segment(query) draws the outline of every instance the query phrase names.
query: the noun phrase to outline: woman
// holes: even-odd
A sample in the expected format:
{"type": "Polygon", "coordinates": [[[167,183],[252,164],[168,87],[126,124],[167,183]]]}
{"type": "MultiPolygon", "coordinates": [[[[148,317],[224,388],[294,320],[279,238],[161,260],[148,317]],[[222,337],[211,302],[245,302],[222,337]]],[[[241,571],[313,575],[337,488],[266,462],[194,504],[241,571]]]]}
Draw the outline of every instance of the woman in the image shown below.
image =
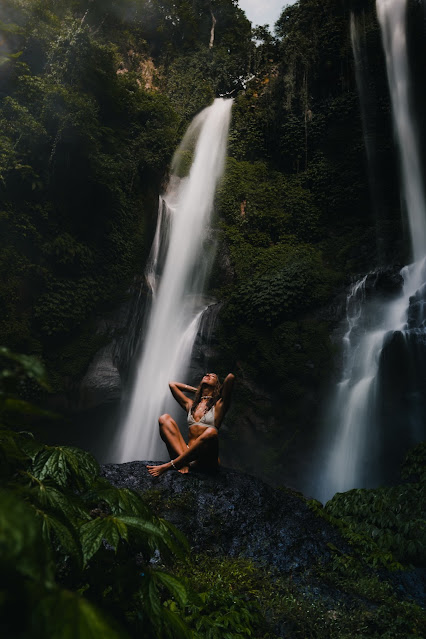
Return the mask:
{"type": "Polygon", "coordinates": [[[190,465],[202,470],[211,470],[217,468],[219,462],[218,457],[218,430],[229,407],[235,377],[229,373],[222,386],[217,375],[212,372],[203,376],[198,389],[178,382],[171,382],[169,386],[173,396],[183,409],[187,412],[188,429],[189,435],[187,446],[177,424],[170,415],[164,414],[159,418],[160,436],[165,443],[171,458],[170,462],[156,466],[147,466],[148,472],[154,477],[159,476],[168,470],[175,469],[182,473],[187,473],[190,465]],[[189,399],[183,392],[195,392],[194,400],[189,399]]]}

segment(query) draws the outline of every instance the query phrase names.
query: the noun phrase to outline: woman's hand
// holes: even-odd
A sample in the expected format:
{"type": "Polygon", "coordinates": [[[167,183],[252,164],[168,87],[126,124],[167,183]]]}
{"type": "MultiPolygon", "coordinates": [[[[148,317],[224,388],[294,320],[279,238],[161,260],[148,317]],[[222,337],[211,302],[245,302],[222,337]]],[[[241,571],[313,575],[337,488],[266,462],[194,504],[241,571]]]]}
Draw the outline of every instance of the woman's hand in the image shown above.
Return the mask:
{"type": "Polygon", "coordinates": [[[185,411],[188,413],[192,405],[193,401],[188,398],[183,392],[192,392],[196,390],[192,387],[178,382],[170,382],[169,385],[170,390],[174,398],[185,411]]]}

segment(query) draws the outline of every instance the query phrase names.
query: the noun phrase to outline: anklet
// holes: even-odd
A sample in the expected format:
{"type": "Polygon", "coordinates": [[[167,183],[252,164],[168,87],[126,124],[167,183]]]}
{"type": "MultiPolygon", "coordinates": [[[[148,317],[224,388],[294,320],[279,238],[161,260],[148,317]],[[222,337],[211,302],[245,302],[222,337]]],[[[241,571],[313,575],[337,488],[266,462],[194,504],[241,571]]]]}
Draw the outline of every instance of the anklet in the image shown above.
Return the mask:
{"type": "Polygon", "coordinates": [[[174,464],[173,460],[170,460],[170,462],[174,470],[177,470],[176,466],[174,464]]]}

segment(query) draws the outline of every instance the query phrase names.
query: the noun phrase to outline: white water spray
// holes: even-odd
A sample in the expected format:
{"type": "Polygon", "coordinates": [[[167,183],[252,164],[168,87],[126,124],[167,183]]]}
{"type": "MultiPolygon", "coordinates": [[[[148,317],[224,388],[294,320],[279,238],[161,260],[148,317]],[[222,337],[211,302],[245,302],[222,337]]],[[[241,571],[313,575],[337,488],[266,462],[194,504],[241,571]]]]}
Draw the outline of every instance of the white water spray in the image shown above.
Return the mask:
{"type": "Polygon", "coordinates": [[[168,409],[170,392],[167,384],[172,380],[180,381],[187,368],[202,313],[206,309],[202,297],[203,287],[212,263],[212,241],[208,245],[210,222],[217,183],[223,172],[232,100],[216,99],[212,105],[201,112],[192,122],[173,159],[172,174],[167,190],[160,200],[157,228],[146,273],[147,280],[152,292],[152,306],[146,331],[143,350],[137,371],[129,409],[113,455],[118,463],[138,459],[160,459],[166,450],[158,435],[158,417],[168,409]],[[192,154],[193,160],[188,177],[179,178],[192,154]]]}
{"type": "MultiPolygon", "coordinates": [[[[419,151],[410,103],[410,88],[405,26],[406,0],[376,0],[377,11],[382,31],[395,128],[401,159],[401,187],[406,206],[413,254],[415,262],[401,271],[404,282],[402,294],[395,300],[381,304],[365,300],[365,285],[367,276],[354,286],[347,299],[347,319],[348,329],[343,340],[344,350],[344,365],[342,379],[338,386],[327,418],[328,426],[326,438],[327,453],[321,484],[316,490],[319,498],[325,501],[335,494],[352,488],[376,485],[380,478],[380,469],[377,462],[379,448],[381,444],[377,426],[379,419],[378,375],[382,350],[386,340],[396,332],[401,332],[405,339],[408,334],[407,320],[410,300],[423,286],[426,279],[426,205],[419,151]]],[[[418,425],[413,424],[413,435],[418,437],[418,425]]]]}

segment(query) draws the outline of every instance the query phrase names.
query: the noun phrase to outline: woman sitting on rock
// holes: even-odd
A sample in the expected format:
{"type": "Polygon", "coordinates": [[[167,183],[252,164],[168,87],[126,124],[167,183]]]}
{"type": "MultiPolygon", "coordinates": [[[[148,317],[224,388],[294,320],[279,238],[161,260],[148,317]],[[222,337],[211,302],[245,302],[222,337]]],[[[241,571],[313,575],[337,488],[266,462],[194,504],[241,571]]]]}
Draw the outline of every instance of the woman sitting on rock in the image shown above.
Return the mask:
{"type": "Polygon", "coordinates": [[[159,476],[168,470],[175,469],[182,473],[188,473],[189,467],[204,470],[212,470],[217,468],[219,463],[218,454],[218,430],[229,407],[235,378],[233,374],[228,374],[222,386],[217,375],[213,373],[205,374],[198,388],[175,382],[170,382],[169,386],[174,398],[187,413],[188,428],[189,436],[187,446],[177,424],[170,415],[164,414],[159,419],[160,436],[165,443],[171,458],[170,462],[156,466],[147,466],[148,472],[154,477],[159,476]],[[189,399],[183,392],[195,392],[194,400],[189,399]]]}

